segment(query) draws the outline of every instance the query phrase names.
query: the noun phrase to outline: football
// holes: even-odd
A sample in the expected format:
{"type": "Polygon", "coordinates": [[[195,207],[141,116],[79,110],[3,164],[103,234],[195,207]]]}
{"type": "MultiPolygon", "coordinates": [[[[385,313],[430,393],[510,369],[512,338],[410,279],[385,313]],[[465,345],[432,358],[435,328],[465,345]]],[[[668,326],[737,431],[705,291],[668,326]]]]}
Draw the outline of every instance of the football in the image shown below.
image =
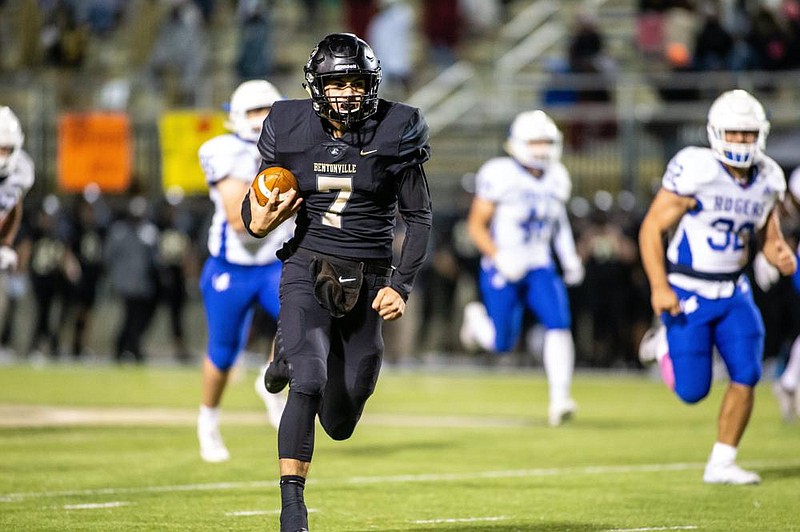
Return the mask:
{"type": "Polygon", "coordinates": [[[291,189],[297,189],[297,182],[295,176],[288,169],[280,167],[270,167],[259,173],[254,179],[251,186],[256,199],[261,206],[265,206],[271,194],[275,188],[279,189],[278,201],[282,201],[286,193],[291,189]]]}

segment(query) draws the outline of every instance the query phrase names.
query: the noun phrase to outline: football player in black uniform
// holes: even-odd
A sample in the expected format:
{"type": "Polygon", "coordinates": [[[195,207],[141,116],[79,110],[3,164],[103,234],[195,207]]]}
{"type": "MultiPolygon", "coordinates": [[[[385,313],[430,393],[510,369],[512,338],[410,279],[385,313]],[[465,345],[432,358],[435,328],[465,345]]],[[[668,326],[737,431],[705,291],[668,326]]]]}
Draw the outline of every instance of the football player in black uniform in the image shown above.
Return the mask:
{"type": "Polygon", "coordinates": [[[241,211],[246,228],[260,238],[297,212],[294,237],[279,254],[283,261],[276,359],[264,379],[271,393],[289,384],[289,397],[278,435],[282,506],[280,522],[282,532],[297,532],[309,529],[303,491],[313,452],[316,415],[327,434],[336,441],[351,437],[367,400],[375,388],[383,356],[382,320],[396,320],[404,314],[406,300],[425,255],[432,221],[430,195],[422,164],[430,157],[428,128],[418,109],[378,98],[381,75],[379,63],[368,43],[352,34],[339,33],[326,36],[313,50],[304,69],[306,87],[312,99],[277,101],[264,125],[258,145],[263,160],[262,167],[283,166],[297,177],[298,189],[277,202],[277,188],[264,207],[246,196],[241,211]],[[408,229],[397,268],[391,264],[395,217],[398,211],[408,229]]]}

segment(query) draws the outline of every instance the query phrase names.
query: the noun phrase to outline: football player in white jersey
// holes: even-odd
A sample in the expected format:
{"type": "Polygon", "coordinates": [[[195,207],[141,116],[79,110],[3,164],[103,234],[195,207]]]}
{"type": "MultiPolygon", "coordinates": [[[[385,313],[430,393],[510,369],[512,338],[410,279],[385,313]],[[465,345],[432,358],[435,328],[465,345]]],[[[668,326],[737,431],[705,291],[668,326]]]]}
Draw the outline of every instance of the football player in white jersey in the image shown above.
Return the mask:
{"type": "MultiPolygon", "coordinates": [[[[197,427],[201,456],[205,461],[218,462],[229,459],[229,453],[222,440],[219,430],[219,407],[231,368],[244,344],[252,317],[253,305],[257,303],[276,320],[279,308],[279,285],[282,266],[275,253],[292,235],[292,224],[288,222],[264,239],[254,238],[245,231],[240,212],[242,200],[259,168],[260,158],[256,145],[263,122],[275,101],[282,98],[276,88],[266,80],[250,80],[239,85],[231,97],[227,127],[231,133],[218,136],[204,143],[199,150],[199,159],[209,186],[209,194],[215,209],[208,236],[209,257],[202,270],[200,286],[206,313],[209,334],[207,356],[203,362],[202,399],[197,427]]],[[[265,402],[271,423],[277,428],[285,403],[285,396],[266,392],[261,375],[256,381],[256,390],[265,402]]]]}
{"type": "MultiPolygon", "coordinates": [[[[800,335],[793,342],[789,350],[788,360],[782,370],[773,383],[773,392],[778,402],[780,412],[784,420],[788,422],[794,421],[800,413],[800,396],[796,393],[800,382],[800,335]]],[[[753,266],[755,280],[765,292],[779,280],[780,272],[768,262],[760,252],[755,258],[753,266]]],[[[797,215],[798,206],[800,206],[800,167],[796,167],[791,174],[788,181],[790,196],[785,204],[790,204],[789,211],[797,215]]],[[[800,270],[794,274],[792,279],[795,289],[800,293],[800,270]]],[[[800,242],[794,255],[800,260],[800,242]]]]}
{"type": "Polygon", "coordinates": [[[7,304],[7,283],[9,274],[16,269],[18,257],[14,247],[14,241],[18,233],[22,217],[24,198],[34,184],[34,165],[32,159],[22,148],[24,137],[20,122],[14,112],[8,106],[0,106],[0,322],[4,321],[7,304]]]}
{"type": "Polygon", "coordinates": [[[571,330],[571,316],[565,283],[570,286],[582,282],[585,270],[577,253],[565,205],[571,193],[570,175],[560,160],[563,141],[562,134],[549,116],[540,110],[519,113],[512,123],[506,145],[509,156],[492,158],[481,166],[476,176],[476,191],[467,220],[468,233],[482,255],[479,282],[483,303],[473,302],[466,305],[460,336],[465,348],[480,348],[500,354],[513,350],[522,334],[524,308],[530,308],[545,328],[543,362],[549,385],[548,422],[556,427],[575,414],[576,406],[570,394],[574,362],[574,346],[571,330]],[[563,280],[558,273],[550,249],[555,249],[563,274],[563,280]]]}
{"type": "Polygon", "coordinates": [[[748,278],[743,272],[751,255],[751,247],[760,243],[764,258],[784,275],[792,275],[796,269],[796,257],[782,236],[776,205],[783,197],[786,187],[783,172],[776,162],[763,153],[770,126],[761,103],[746,91],[738,89],[726,92],[717,98],[709,109],[707,128],[710,148],[688,147],[678,152],[669,163],[658,191],[643,221],[639,234],[640,252],[651,289],[651,306],[665,326],[646,336],[640,350],[642,361],[658,360],[664,380],[684,403],[697,403],[707,396],[711,387],[713,348],[717,349],[727,369],[730,379],[719,414],[716,440],[704,471],[704,483],[755,484],[760,482],[759,474],[740,468],[735,462],[739,444],[752,412],[755,386],[763,373],[761,364],[765,331],[762,318],[754,303],[748,278]],[[666,251],[661,238],[671,231],[666,251]]]}

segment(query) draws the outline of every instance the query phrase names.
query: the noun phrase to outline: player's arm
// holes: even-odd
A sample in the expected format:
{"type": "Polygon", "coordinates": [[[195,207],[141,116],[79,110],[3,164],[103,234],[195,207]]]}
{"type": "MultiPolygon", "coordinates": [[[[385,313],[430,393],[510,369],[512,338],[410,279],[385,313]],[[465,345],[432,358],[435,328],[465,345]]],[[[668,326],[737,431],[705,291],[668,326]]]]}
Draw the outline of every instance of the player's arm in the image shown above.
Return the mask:
{"type": "Polygon", "coordinates": [[[241,214],[241,207],[243,199],[248,190],[248,184],[240,180],[227,177],[219,181],[214,185],[220,195],[223,204],[228,225],[238,232],[245,232],[245,227],[241,214]]]}
{"type": "Polygon", "coordinates": [[[0,246],[13,246],[15,239],[20,227],[23,210],[22,201],[20,200],[15,205],[7,214],[0,224],[0,246]]]}
{"type": "Polygon", "coordinates": [[[392,277],[390,286],[381,289],[374,300],[372,306],[384,320],[391,321],[402,316],[405,309],[405,302],[412,289],[417,273],[425,262],[432,224],[432,212],[430,192],[422,164],[414,164],[404,169],[398,192],[398,211],[406,227],[406,233],[396,269],[392,277]]]}
{"type": "Polygon", "coordinates": [[[22,202],[19,200],[0,223],[0,270],[7,271],[11,271],[16,270],[18,263],[18,256],[13,246],[15,238],[19,229],[22,217],[22,202]]]}
{"type": "Polygon", "coordinates": [[[497,247],[491,235],[489,226],[494,215],[496,207],[494,202],[476,196],[473,198],[467,220],[467,232],[473,242],[482,255],[488,257],[493,258],[497,252],[497,247]]]}
{"type": "Polygon", "coordinates": [[[780,222],[777,209],[773,209],[760,233],[761,241],[763,242],[762,251],[765,257],[770,264],[777,268],[782,275],[792,275],[797,270],[797,265],[796,258],[791,248],[785,240],[780,227],[780,222]]]}
{"type": "Polygon", "coordinates": [[[676,316],[681,311],[678,298],[668,283],[665,261],[665,251],[663,237],[668,230],[675,226],[682,216],[696,205],[696,199],[679,195],[662,188],[656,195],[642,223],[639,233],[639,240],[640,252],[644,269],[649,281],[651,290],[651,305],[656,315],[666,312],[676,316]]]}
{"type": "Polygon", "coordinates": [[[583,280],[585,273],[582,261],[577,253],[574,238],[564,204],[560,203],[560,209],[556,229],[553,238],[553,247],[559,259],[563,273],[564,282],[568,285],[572,286],[580,284],[583,280]]]}
{"type": "MultiPolygon", "coordinates": [[[[284,199],[279,202],[278,197],[280,192],[277,188],[273,190],[270,197],[264,206],[259,205],[258,201],[252,196],[252,192],[249,187],[240,205],[240,217],[243,226],[249,234],[258,238],[263,238],[300,210],[302,199],[294,188],[283,195],[284,199]]],[[[265,121],[257,144],[262,160],[258,171],[260,172],[269,167],[278,166],[275,153],[276,140],[273,120],[276,115],[273,109],[265,121]]]]}

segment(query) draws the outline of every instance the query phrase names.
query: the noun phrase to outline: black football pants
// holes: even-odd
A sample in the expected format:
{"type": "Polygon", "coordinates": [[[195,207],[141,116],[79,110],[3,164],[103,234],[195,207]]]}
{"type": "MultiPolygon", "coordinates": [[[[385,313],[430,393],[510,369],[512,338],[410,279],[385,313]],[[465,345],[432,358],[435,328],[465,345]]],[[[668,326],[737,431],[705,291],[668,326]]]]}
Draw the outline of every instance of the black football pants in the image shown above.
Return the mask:
{"type": "Polygon", "coordinates": [[[310,259],[306,253],[296,253],[284,261],[280,291],[280,307],[277,336],[278,358],[284,358],[292,367],[288,399],[279,430],[278,445],[279,457],[310,462],[313,454],[315,418],[319,414],[320,423],[328,435],[335,440],[344,440],[351,436],[361,416],[366,401],[373,394],[380,369],[384,347],[381,331],[383,319],[370,307],[378,291],[389,284],[389,277],[365,272],[358,300],[352,311],[340,318],[333,318],[316,300],[313,292],[314,280],[310,271],[310,259]]]}

